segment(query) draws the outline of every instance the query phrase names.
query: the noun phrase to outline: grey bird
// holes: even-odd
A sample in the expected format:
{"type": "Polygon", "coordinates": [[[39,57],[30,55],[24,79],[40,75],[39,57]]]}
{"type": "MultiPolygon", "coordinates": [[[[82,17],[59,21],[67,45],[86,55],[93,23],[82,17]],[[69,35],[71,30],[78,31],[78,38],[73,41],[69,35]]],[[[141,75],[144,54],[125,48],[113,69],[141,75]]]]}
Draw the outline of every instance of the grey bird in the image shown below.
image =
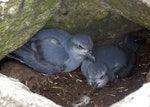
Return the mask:
{"type": "Polygon", "coordinates": [[[116,44],[108,45],[106,45],[99,47],[93,49],[93,53],[95,57],[95,62],[91,61],[88,59],[87,59],[82,63],[81,68],[82,73],[86,78],[88,82],[88,84],[95,88],[100,88],[105,86],[109,81],[113,81],[116,77],[119,78],[123,78],[129,76],[133,67],[135,60],[135,54],[139,46],[145,42],[146,40],[147,39],[131,35],[129,35],[125,37],[125,39],[116,44]]]}
{"type": "Polygon", "coordinates": [[[87,57],[91,60],[95,60],[94,56],[92,54],[93,42],[90,36],[82,34],[72,35],[65,31],[60,29],[43,29],[38,32],[25,44],[20,48],[9,54],[8,57],[10,57],[20,61],[21,62],[31,67],[35,70],[41,72],[49,74],[51,74],[59,72],[69,72],[74,70],[79,67],[82,61],[87,57]]]}

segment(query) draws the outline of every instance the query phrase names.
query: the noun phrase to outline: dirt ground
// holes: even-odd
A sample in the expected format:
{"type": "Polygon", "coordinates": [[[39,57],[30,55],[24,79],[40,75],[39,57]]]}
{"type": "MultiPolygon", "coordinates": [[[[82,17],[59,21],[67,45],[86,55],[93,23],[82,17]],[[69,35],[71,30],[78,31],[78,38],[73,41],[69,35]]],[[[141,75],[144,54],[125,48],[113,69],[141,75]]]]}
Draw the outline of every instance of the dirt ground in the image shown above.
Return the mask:
{"type": "MultiPolygon", "coordinates": [[[[66,107],[71,107],[72,103],[77,101],[83,96],[87,94],[91,93],[89,97],[91,98],[90,103],[84,107],[107,107],[113,103],[118,101],[123,98],[130,93],[136,90],[140,87],[142,86],[142,84],[146,82],[146,75],[149,70],[150,70],[150,37],[146,43],[146,44],[142,45],[139,49],[137,53],[137,57],[134,69],[133,70],[134,74],[132,76],[120,80],[118,79],[110,83],[108,83],[105,87],[93,91],[92,87],[88,86],[86,80],[82,75],[79,68],[75,71],[68,73],[60,73],[52,75],[50,75],[39,73],[33,70],[25,65],[20,63],[17,61],[7,61],[2,67],[2,72],[5,74],[18,79],[23,83],[27,85],[33,92],[40,94],[56,102],[57,103],[66,107]]],[[[149,32],[149,38],[150,34],[149,32]]]]}

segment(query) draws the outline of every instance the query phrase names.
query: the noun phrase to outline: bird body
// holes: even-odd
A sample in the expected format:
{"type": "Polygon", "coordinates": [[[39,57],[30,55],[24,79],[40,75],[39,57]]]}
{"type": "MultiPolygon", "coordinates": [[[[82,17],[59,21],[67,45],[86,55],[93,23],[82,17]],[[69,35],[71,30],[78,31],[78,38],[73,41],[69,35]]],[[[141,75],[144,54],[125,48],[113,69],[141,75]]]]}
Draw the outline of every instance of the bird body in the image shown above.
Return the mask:
{"type": "Polygon", "coordinates": [[[118,71],[122,68],[126,67],[127,65],[128,60],[127,62],[127,56],[126,54],[122,49],[115,45],[104,45],[106,46],[102,46],[94,49],[94,56],[96,57],[96,61],[98,62],[102,62],[106,64],[107,64],[107,65],[109,68],[111,74],[114,73],[112,74],[118,73],[118,71]]]}
{"type": "Polygon", "coordinates": [[[92,60],[94,60],[94,58],[91,54],[91,51],[93,47],[93,43],[91,38],[87,35],[80,34],[76,35],[72,35],[68,33],[65,31],[58,29],[45,29],[47,30],[42,30],[40,31],[36,34],[25,44],[20,48],[16,50],[12,53],[8,55],[10,57],[16,59],[38,71],[46,73],[51,74],[58,72],[69,72],[74,70],[80,65],[83,60],[87,57],[92,60]]]}
{"type": "Polygon", "coordinates": [[[88,84],[94,87],[98,88],[102,87],[106,85],[108,81],[112,81],[116,78],[114,77],[123,78],[129,76],[133,67],[135,60],[135,53],[140,45],[141,43],[142,45],[145,41],[145,38],[135,37],[137,36],[128,35],[130,36],[126,36],[124,40],[121,41],[116,44],[105,45],[100,47],[97,47],[93,49],[93,53],[95,58],[95,62],[91,61],[87,59],[82,62],[81,69],[82,73],[86,78],[88,82],[88,84]],[[107,69],[104,69],[105,68],[107,69]],[[100,78],[97,78],[98,77],[100,78]],[[95,85],[92,85],[93,84],[95,85]]]}

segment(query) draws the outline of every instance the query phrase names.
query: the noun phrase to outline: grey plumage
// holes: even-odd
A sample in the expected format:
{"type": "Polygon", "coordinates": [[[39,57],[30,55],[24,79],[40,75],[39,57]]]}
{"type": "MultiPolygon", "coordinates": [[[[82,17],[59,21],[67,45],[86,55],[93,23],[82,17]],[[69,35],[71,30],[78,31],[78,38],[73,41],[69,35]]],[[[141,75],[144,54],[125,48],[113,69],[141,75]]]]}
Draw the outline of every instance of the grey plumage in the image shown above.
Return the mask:
{"type": "Polygon", "coordinates": [[[81,66],[81,70],[83,74],[86,78],[88,82],[88,84],[94,87],[98,88],[102,87],[106,85],[108,81],[112,81],[116,78],[114,77],[122,78],[130,75],[132,69],[135,61],[135,53],[137,50],[140,44],[143,44],[146,40],[145,38],[129,35],[130,36],[126,36],[125,39],[116,44],[109,45],[105,45],[100,47],[94,48],[93,52],[95,57],[96,62],[91,61],[87,59],[84,61],[83,62],[81,66]]]}
{"type": "MultiPolygon", "coordinates": [[[[106,85],[109,80],[109,77],[107,73],[108,73],[108,66],[107,68],[106,64],[99,62],[98,62],[97,58],[96,61],[97,62],[93,62],[89,60],[85,60],[82,64],[81,67],[81,71],[82,73],[86,78],[89,85],[95,88],[100,88],[106,85]]],[[[96,58],[96,56],[94,57],[96,58]]]]}
{"type": "Polygon", "coordinates": [[[81,34],[73,35],[70,34],[65,31],[58,29],[47,29],[39,31],[37,34],[36,34],[24,45],[20,48],[16,50],[12,53],[8,55],[10,57],[16,59],[25,64],[31,67],[37,71],[46,73],[51,74],[58,72],[69,72],[74,70],[80,65],[83,60],[87,57],[92,60],[94,60],[94,58],[91,54],[93,46],[93,43],[91,38],[89,37],[91,36],[81,34]]]}

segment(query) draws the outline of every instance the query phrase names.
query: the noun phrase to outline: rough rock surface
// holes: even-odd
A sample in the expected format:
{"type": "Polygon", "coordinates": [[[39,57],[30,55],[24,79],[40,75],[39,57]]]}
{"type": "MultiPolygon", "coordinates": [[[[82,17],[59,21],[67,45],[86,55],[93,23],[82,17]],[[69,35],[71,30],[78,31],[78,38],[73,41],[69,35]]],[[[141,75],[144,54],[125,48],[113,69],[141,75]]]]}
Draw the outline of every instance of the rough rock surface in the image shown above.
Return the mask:
{"type": "Polygon", "coordinates": [[[150,101],[149,103],[150,99],[150,90],[149,92],[150,88],[150,82],[146,83],[141,87],[141,88],[134,92],[130,94],[120,101],[110,106],[111,107],[150,107],[150,101]],[[141,99],[145,99],[143,100],[141,102],[141,99]]]}
{"type": "Polygon", "coordinates": [[[149,29],[150,31],[150,1],[148,0],[114,0],[116,1],[112,0],[102,0],[107,4],[108,4],[110,9],[113,10],[115,10],[115,12],[125,17],[130,20],[143,26],[149,29]]]}
{"type": "Polygon", "coordinates": [[[0,0],[0,41],[0,59],[4,57],[5,55],[14,50],[18,47],[25,43],[28,38],[30,37],[42,27],[44,26],[47,21],[54,13],[59,7],[60,3],[60,0],[0,0]]]}
{"type": "Polygon", "coordinates": [[[63,0],[63,4],[62,2],[61,7],[59,10],[49,21],[46,25],[45,27],[47,28],[52,27],[60,28],[66,30],[67,30],[73,33],[84,33],[89,34],[94,38],[105,38],[109,36],[113,37],[120,36],[121,36],[132,31],[134,31],[141,28],[141,26],[130,21],[123,17],[118,14],[116,14],[114,10],[111,10],[110,6],[102,1],[102,0],[89,1],[87,0],[63,0]]]}
{"type": "Polygon", "coordinates": [[[1,83],[0,90],[0,103],[1,107],[60,107],[62,106],[58,105],[52,101],[42,96],[31,92],[25,85],[21,83],[17,80],[9,77],[3,76],[5,75],[0,74],[0,85],[1,83]]]}

